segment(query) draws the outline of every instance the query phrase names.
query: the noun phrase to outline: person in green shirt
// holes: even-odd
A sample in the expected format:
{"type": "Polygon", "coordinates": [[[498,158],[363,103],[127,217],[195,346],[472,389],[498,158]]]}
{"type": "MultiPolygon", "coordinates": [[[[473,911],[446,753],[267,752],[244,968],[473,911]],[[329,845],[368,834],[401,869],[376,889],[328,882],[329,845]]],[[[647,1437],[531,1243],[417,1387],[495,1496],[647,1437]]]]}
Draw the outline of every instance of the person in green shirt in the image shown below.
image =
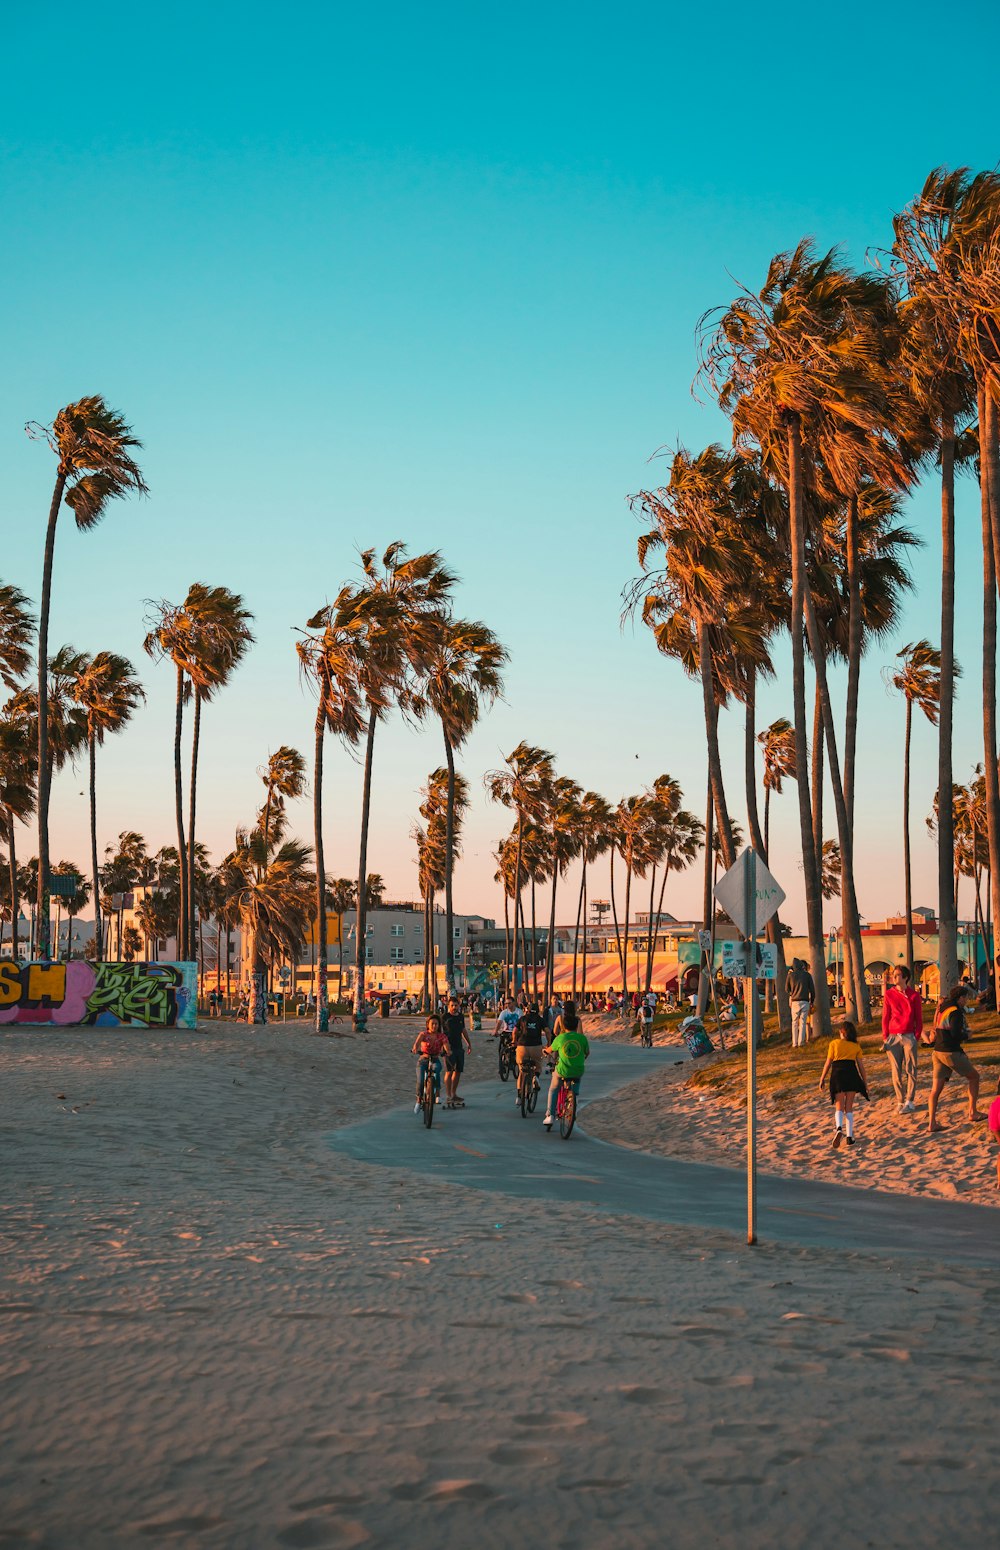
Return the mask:
{"type": "Polygon", "coordinates": [[[550,1085],[543,1125],[548,1128],[553,1124],[552,1105],[561,1080],[567,1079],[577,1094],[590,1048],[573,1002],[566,1002],[556,1025],[556,1031],[550,1045],[546,1046],[544,1053],[555,1058],[555,1066],[550,1085]]]}

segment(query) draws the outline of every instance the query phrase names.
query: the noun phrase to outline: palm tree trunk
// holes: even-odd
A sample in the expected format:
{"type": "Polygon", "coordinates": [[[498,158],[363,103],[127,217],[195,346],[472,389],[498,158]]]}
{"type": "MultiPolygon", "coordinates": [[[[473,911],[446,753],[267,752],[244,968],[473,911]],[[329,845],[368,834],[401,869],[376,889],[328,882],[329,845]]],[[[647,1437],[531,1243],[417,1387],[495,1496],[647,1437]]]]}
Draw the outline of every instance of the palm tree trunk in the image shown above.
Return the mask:
{"type": "Polygon", "coordinates": [[[586,918],[587,896],[586,884],[587,868],[586,858],[584,857],[582,887],[582,918],[584,939],[583,944],[583,952],[581,968],[581,988],[580,995],[581,1005],[585,1000],[588,956],[587,949],[587,929],[586,918]]]}
{"type": "MultiPolygon", "coordinates": [[[[519,807],[518,812],[517,834],[515,854],[514,901],[514,926],[511,983],[511,995],[516,998],[518,991],[518,968],[519,946],[523,946],[523,938],[519,945],[518,931],[518,923],[521,910],[521,872],[524,816],[519,807]]],[[[524,959],[526,970],[526,955],[524,959]]]]}
{"type": "Polygon", "coordinates": [[[763,841],[763,858],[767,863],[769,855],[769,817],[771,790],[770,786],[765,786],[764,793],[764,818],[763,841]]]}
{"type": "Polygon", "coordinates": [[[537,1004],[538,998],[537,971],[537,928],[536,905],[536,880],[532,876],[531,884],[532,945],[531,949],[532,971],[532,991],[533,999],[537,1004]]]}
{"type": "Polygon", "coordinates": [[[792,416],[788,423],[789,505],[791,564],[791,596],[790,627],[793,669],[793,708],[800,828],[810,960],[816,995],[817,1033],[822,1038],[829,1038],[830,1024],[824,947],[822,895],[815,854],[809,786],[804,774],[809,767],[806,733],[804,619],[806,584],[805,518],[802,469],[801,429],[797,417],[792,416]]]}
{"type": "Polygon", "coordinates": [[[556,903],[558,874],[558,863],[556,850],[553,846],[552,863],[553,870],[549,929],[547,945],[543,991],[547,1003],[551,998],[553,991],[555,944],[556,903]]]}
{"type": "MultiPolygon", "coordinates": [[[[842,860],[846,935],[851,942],[857,1010],[862,1021],[867,1022],[872,1014],[863,970],[864,961],[854,875],[853,848],[853,833],[847,818],[833,714],[826,671],[826,662],[811,595],[807,588],[804,601],[807,630],[816,669],[827,748],[842,860]]],[[[824,950],[823,967],[825,982],[825,954],[824,950]]],[[[825,950],[825,938],[820,943],[825,950]]]]}
{"type": "Polygon", "coordinates": [[[505,879],[502,883],[504,898],[504,924],[505,936],[504,959],[504,975],[503,980],[505,996],[510,996],[511,974],[510,908],[510,898],[505,879]]]}
{"type": "MultiPolygon", "coordinates": [[[[585,875],[586,863],[584,859],[581,870],[581,884],[578,899],[578,904],[574,937],[573,954],[572,992],[574,1002],[576,1002],[577,992],[577,975],[579,944],[585,887],[585,875]]],[[[584,919],[583,924],[585,933],[586,924],[584,919]]]]}
{"type": "Polygon", "coordinates": [[[646,967],[644,984],[643,988],[646,993],[650,991],[653,969],[653,961],[658,922],[654,914],[655,885],[657,868],[655,863],[651,868],[646,958],[646,967]]]}
{"type": "Polygon", "coordinates": [[[95,902],[95,962],[101,962],[103,958],[99,882],[96,805],[96,741],[93,729],[91,729],[88,738],[89,750],[89,785],[91,854],[93,895],[95,902]]]}
{"type": "Polygon", "coordinates": [[[718,738],[718,707],[716,703],[711,647],[706,624],[700,619],[697,626],[698,636],[699,661],[708,749],[708,759],[716,820],[726,868],[732,867],[736,859],[734,840],[726,803],[718,738]]]}
{"type": "Polygon", "coordinates": [[[626,862],[626,886],[624,902],[624,955],[623,959],[624,969],[624,989],[627,996],[629,992],[629,960],[630,938],[630,899],[633,868],[630,851],[629,858],[626,862]]]}
{"type": "Polygon", "coordinates": [[[430,1004],[429,998],[430,974],[429,940],[430,936],[429,891],[425,888],[423,900],[424,926],[424,941],[421,1009],[424,1015],[428,1015],[430,1004]]]}
{"type": "Polygon", "coordinates": [[[954,855],[954,814],[950,794],[953,788],[953,731],[955,590],[955,429],[953,416],[943,420],[940,450],[942,489],[942,559],[939,730],[938,751],[938,891],[939,963],[942,992],[958,981],[957,932],[957,904],[952,875],[954,855]]]}
{"type": "Polygon", "coordinates": [[[906,960],[912,983],[914,962],[914,945],[912,916],[911,856],[910,833],[910,779],[912,700],[907,696],[905,715],[903,802],[904,889],[906,924],[906,960]]]}
{"type": "MultiPolygon", "coordinates": [[[[703,875],[703,929],[711,933],[714,944],[715,911],[713,889],[714,837],[714,800],[711,776],[709,772],[706,808],[704,864],[703,875]]],[[[699,1017],[704,1015],[711,997],[711,985],[714,972],[713,953],[703,953],[700,960],[701,964],[699,976],[697,1009],[699,1017]]],[[[678,976],[678,1002],[681,995],[681,976],[679,965],[678,976]]]]}
{"type": "Polygon", "coordinates": [[[175,809],[178,844],[179,910],[177,952],[179,960],[186,960],[189,931],[187,853],[184,833],[182,759],[182,726],[184,683],[184,670],[178,665],[176,695],[174,745],[175,809]]]}
{"type": "Polygon", "coordinates": [[[194,956],[196,944],[196,922],[197,918],[195,873],[196,867],[196,854],[195,835],[196,813],[197,771],[200,744],[200,723],[202,698],[200,689],[196,686],[194,708],[189,795],[188,861],[188,924],[190,956],[194,956]]]}
{"type": "Polygon", "coordinates": [[[622,949],[622,940],[617,913],[614,882],[614,864],[615,848],[613,844],[610,848],[610,897],[616,940],[616,947],[622,974],[622,984],[623,990],[627,989],[627,976],[622,949]]]}
{"type": "Polygon", "coordinates": [[[228,1012],[231,1007],[231,934],[230,927],[227,920],[225,933],[226,951],[226,1007],[228,1012]]]}
{"type": "MultiPolygon", "coordinates": [[[[766,845],[762,845],[756,783],[756,733],[755,712],[756,674],[751,669],[746,686],[744,751],[747,818],[751,843],[767,862],[766,845]]],[[[782,1032],[790,1032],[791,1024],[790,1009],[785,985],[786,969],[780,918],[776,912],[766,927],[768,941],[776,946],[776,980],[772,988],[777,996],[779,1028],[782,1032]]],[[[767,981],[766,1005],[770,1000],[772,983],[767,981]]],[[[765,798],[765,813],[767,806],[767,792],[765,798]]]]}
{"type": "Polygon", "coordinates": [[[455,803],[455,774],[454,751],[447,730],[443,727],[447,769],[446,830],[444,891],[445,895],[446,944],[446,983],[448,995],[452,994],[455,988],[453,912],[454,821],[455,803]]]}
{"type": "MultiPolygon", "coordinates": [[[[1000,882],[1000,783],[997,766],[996,688],[997,576],[993,514],[993,489],[990,477],[992,459],[988,451],[991,433],[990,395],[980,388],[979,403],[981,438],[981,503],[983,559],[983,675],[984,725],[984,777],[990,881],[991,912],[994,919],[1000,918],[1000,898],[996,895],[1000,882]]],[[[1000,974],[997,969],[997,955],[994,943],[991,975],[996,993],[1000,993],[1000,974]]],[[[943,793],[938,807],[947,799],[943,793]]]]}
{"type": "Polygon", "coordinates": [[[19,894],[15,842],[14,815],[9,809],[7,814],[9,847],[9,882],[11,909],[12,961],[16,964],[19,954],[18,920],[19,912],[19,894]]]}
{"type": "Polygon", "coordinates": [[[60,471],[55,482],[47,525],[44,553],[42,588],[38,632],[38,687],[37,691],[38,733],[37,808],[38,832],[38,872],[36,892],[36,907],[38,936],[36,956],[45,961],[49,956],[49,898],[48,894],[49,848],[48,822],[51,775],[49,751],[48,702],[48,642],[51,596],[51,585],[57,522],[66,482],[66,474],[60,471]]]}
{"type": "Polygon", "coordinates": [[[323,832],[323,764],[326,723],[326,705],[324,697],[324,685],[320,684],[320,700],[314,728],[314,769],[313,792],[314,844],[316,872],[316,929],[317,941],[316,1034],[327,1034],[329,1029],[328,986],[328,956],[325,863],[323,832]]]}
{"type": "Polygon", "coordinates": [[[356,981],[354,997],[354,1025],[356,1029],[364,1029],[366,1019],[364,1011],[365,997],[366,939],[367,915],[367,854],[370,813],[373,748],[376,726],[376,714],[374,710],[370,711],[366,745],[361,822],[358,892],[357,900],[356,981]]]}
{"type": "Polygon", "coordinates": [[[817,672],[815,687],[811,758],[811,787],[813,836],[817,867],[822,879],[824,834],[823,827],[824,751],[822,709],[819,676],[817,672]]]}

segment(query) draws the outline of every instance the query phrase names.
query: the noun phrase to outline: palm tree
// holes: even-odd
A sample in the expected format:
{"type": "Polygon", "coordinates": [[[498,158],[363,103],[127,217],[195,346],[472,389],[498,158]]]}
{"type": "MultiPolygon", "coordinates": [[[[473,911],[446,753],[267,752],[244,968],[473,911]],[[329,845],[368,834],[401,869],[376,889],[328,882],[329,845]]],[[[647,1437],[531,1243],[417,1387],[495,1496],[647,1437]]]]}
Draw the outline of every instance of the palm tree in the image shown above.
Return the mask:
{"type": "MultiPolygon", "coordinates": [[[[129,660],[113,652],[102,651],[91,657],[81,653],[75,660],[70,696],[85,711],[89,764],[90,833],[93,896],[97,901],[100,887],[97,845],[96,772],[96,748],[103,743],[105,735],[122,730],[145,699],[145,693],[129,660]]],[[[101,911],[95,909],[95,961],[102,962],[101,911]]]]}
{"type": "Polygon", "coordinates": [[[338,1004],[343,1001],[343,915],[356,907],[357,891],[356,881],[352,879],[339,878],[328,881],[325,903],[326,907],[334,912],[338,918],[338,1004]]]}
{"type": "Polygon", "coordinates": [[[541,820],[547,806],[549,793],[554,776],[552,755],[545,750],[521,741],[505,760],[504,767],[488,772],[484,780],[491,799],[516,812],[515,866],[514,875],[514,928],[512,966],[513,991],[517,993],[518,943],[518,917],[521,917],[524,974],[527,972],[527,956],[521,896],[525,876],[524,859],[525,826],[541,820]]]}
{"type": "MultiPolygon", "coordinates": [[[[73,862],[62,860],[51,868],[52,875],[74,878],[74,892],[68,896],[57,895],[56,904],[55,955],[57,959],[61,958],[61,915],[64,910],[70,920],[85,907],[90,897],[91,889],[79,868],[73,862]]],[[[70,941],[68,945],[67,957],[71,957],[72,934],[70,929],[70,941]]]]}
{"type": "Polygon", "coordinates": [[[796,779],[794,728],[786,718],[778,718],[757,736],[761,746],[764,765],[763,783],[764,795],[764,858],[766,862],[769,854],[769,814],[771,793],[782,794],[784,778],[796,779]]]}
{"type": "Polygon", "coordinates": [[[418,717],[433,712],[441,722],[448,773],[445,854],[446,981],[449,993],[455,988],[453,905],[455,785],[455,755],[474,728],[484,708],[490,708],[503,691],[502,670],[508,659],[507,651],[483,623],[433,616],[426,621],[426,642],[418,691],[409,700],[418,717]]]}
{"type": "MultiPolygon", "coordinates": [[[[906,956],[911,978],[914,972],[910,831],[910,784],[912,711],[915,703],[931,724],[937,726],[940,707],[941,681],[941,654],[925,639],[905,645],[897,654],[897,661],[902,665],[888,676],[891,686],[904,696],[906,703],[904,749],[903,810],[904,873],[906,928],[906,956]]],[[[952,662],[953,682],[960,672],[959,664],[952,662]]]]}
{"type": "Polygon", "coordinates": [[[310,926],[315,879],[309,867],[310,848],[286,837],[287,824],[283,798],[276,796],[271,803],[267,844],[264,839],[265,810],[259,810],[253,829],[237,831],[235,849],[226,860],[243,879],[235,891],[235,908],[241,928],[246,934],[251,972],[251,991],[248,1021],[256,1025],[266,1023],[265,981],[267,968],[285,959],[298,960],[310,926]]]}
{"type": "Polygon", "coordinates": [[[469,800],[467,781],[446,767],[438,767],[430,775],[422,793],[419,813],[426,826],[416,825],[412,831],[418,850],[418,882],[424,909],[424,971],[423,1006],[426,1011],[433,1005],[431,985],[433,979],[433,999],[436,999],[437,983],[433,938],[434,910],[434,894],[445,886],[449,828],[448,815],[451,807],[451,841],[454,854],[459,851],[461,830],[469,800]]]}
{"type": "Polygon", "coordinates": [[[31,422],[26,428],[31,436],[44,438],[58,461],[46,532],[38,639],[38,803],[39,865],[36,901],[40,956],[45,960],[49,953],[48,894],[49,845],[48,820],[51,773],[48,745],[48,642],[52,573],[57,522],[63,502],[73,510],[77,529],[87,532],[101,520],[110,501],[133,492],[143,494],[147,489],[144,478],[131,453],[141,445],[123,417],[108,406],[100,395],[92,395],[62,407],[50,427],[31,422]]]}
{"type": "Polygon", "coordinates": [[[0,679],[11,692],[19,690],[32,662],[31,647],[33,642],[35,623],[26,595],[14,584],[0,582],[0,679]]]}
{"type": "Polygon", "coordinates": [[[576,811],[577,851],[581,859],[581,879],[574,939],[573,995],[576,999],[576,982],[577,955],[582,923],[584,948],[582,966],[581,999],[586,995],[587,954],[586,949],[587,873],[589,865],[606,853],[611,844],[613,817],[610,804],[596,792],[587,790],[579,800],[576,811]]]}
{"type": "MultiPolygon", "coordinates": [[[[758,449],[766,467],[787,492],[791,562],[790,628],[793,665],[793,704],[801,838],[809,941],[821,1033],[829,1032],[821,887],[809,791],[805,685],[805,635],[809,640],[818,677],[845,874],[845,898],[855,959],[861,963],[860,927],[853,878],[853,848],[836,748],[822,646],[807,580],[809,529],[807,494],[820,482],[849,498],[866,477],[891,488],[906,482],[898,450],[891,437],[893,391],[883,370],[880,334],[892,309],[885,282],[876,276],[854,274],[841,263],[835,250],[818,257],[810,240],[803,240],[793,252],[776,255],[759,295],[745,290],[728,308],[702,319],[702,377],[716,393],[723,410],[732,416],[735,442],[758,449]]],[[[867,1015],[867,993],[862,978],[862,1016],[867,1015]]]]}
{"type": "Polygon", "coordinates": [[[0,718],[0,821],[8,849],[8,887],[12,926],[12,958],[16,962],[18,958],[19,877],[16,855],[15,822],[26,822],[34,809],[37,742],[24,718],[11,715],[8,706],[0,718]]]}
{"type": "Polygon", "coordinates": [[[544,818],[549,840],[548,868],[552,882],[543,995],[548,1002],[553,991],[557,884],[578,852],[577,822],[582,791],[577,783],[565,777],[557,777],[552,783],[544,818]]]}
{"type": "Polygon", "coordinates": [[[379,565],[374,548],[361,552],[363,578],[359,588],[343,590],[331,622],[359,637],[358,687],[368,716],[362,802],[358,884],[357,947],[354,1021],[357,1028],[365,1027],[365,938],[367,903],[365,891],[375,729],[394,704],[403,702],[426,667],[434,624],[446,611],[455,579],[437,552],[429,552],[407,559],[405,545],[397,541],[387,548],[379,565]]]}
{"type": "MultiPolygon", "coordinates": [[[[323,823],[323,762],[325,733],[329,730],[352,748],[359,743],[364,726],[358,679],[360,643],[357,632],[337,623],[342,610],[341,598],[332,608],[313,615],[296,645],[302,673],[317,686],[318,699],[314,730],[313,810],[316,871],[316,930],[318,961],[316,996],[316,1032],[322,1034],[329,1032],[327,910],[328,881],[325,873],[323,823]]],[[[342,932],[341,928],[341,968],[342,972],[342,932]]]]}

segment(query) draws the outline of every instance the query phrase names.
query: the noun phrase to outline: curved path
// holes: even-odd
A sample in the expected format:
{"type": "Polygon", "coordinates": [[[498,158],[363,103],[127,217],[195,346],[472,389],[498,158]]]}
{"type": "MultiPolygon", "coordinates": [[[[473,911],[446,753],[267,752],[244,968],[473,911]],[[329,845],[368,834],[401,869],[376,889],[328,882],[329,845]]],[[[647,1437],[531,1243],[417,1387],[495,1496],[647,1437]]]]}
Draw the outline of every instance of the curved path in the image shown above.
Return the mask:
{"type": "MultiPolygon", "coordinates": [[[[464,1187],[580,1204],[597,1211],[638,1216],[673,1224],[693,1225],[746,1235],[746,1177],[738,1170],[657,1156],[603,1142],[585,1134],[585,1112],[568,1143],[542,1130],[543,1096],[536,1115],[523,1120],[514,1105],[514,1080],[504,1084],[495,1079],[464,1083],[465,1110],[439,1111],[429,1133],[409,1103],[329,1134],[330,1146],[366,1163],[444,1177],[464,1187]]],[[[758,1239],[873,1252],[883,1256],[914,1255],[945,1261],[996,1263],[1000,1252],[1000,1210],[761,1174],[758,1181],[758,1239]]],[[[658,1066],[683,1059],[679,1049],[593,1044],[580,1104],[607,1096],[658,1066]]],[[[485,1046],[495,1061],[495,1044],[485,1046]]]]}

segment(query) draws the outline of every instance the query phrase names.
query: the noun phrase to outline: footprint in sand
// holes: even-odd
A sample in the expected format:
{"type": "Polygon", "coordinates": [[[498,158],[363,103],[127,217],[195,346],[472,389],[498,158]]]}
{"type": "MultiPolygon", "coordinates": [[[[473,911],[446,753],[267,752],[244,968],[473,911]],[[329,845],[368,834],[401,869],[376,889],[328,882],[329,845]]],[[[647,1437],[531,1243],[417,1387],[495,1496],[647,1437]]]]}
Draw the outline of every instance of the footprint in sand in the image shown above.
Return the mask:
{"type": "Polygon", "coordinates": [[[657,1404],[667,1401],[670,1397],[666,1391],[659,1388],[636,1385],[634,1386],[624,1386],[621,1390],[622,1398],[627,1402],[644,1406],[657,1404]]]}
{"type": "Polygon", "coordinates": [[[163,1518],[136,1525],[136,1532],[148,1537],[157,1537],[178,1536],[202,1532],[221,1526],[226,1522],[225,1518],[209,1516],[180,1516],[173,1518],[163,1518]]]}
{"type": "Polygon", "coordinates": [[[705,1386],[723,1388],[737,1388],[752,1387],[755,1381],[754,1375],[748,1374],[733,1374],[720,1376],[712,1375],[695,1375],[695,1381],[705,1386]]]}
{"type": "Polygon", "coordinates": [[[506,1294],[501,1294],[501,1300],[511,1303],[520,1304],[536,1304],[539,1300],[534,1294],[526,1293],[508,1293],[506,1294]]]}
{"type": "Polygon", "coordinates": [[[304,1513],[313,1512],[331,1507],[354,1506],[362,1505],[366,1500],[365,1496],[359,1493],[346,1492],[319,1497],[290,1504],[291,1510],[296,1513],[304,1513]]]}
{"type": "Polygon", "coordinates": [[[371,1538],[366,1529],[359,1523],[349,1520],[324,1519],[312,1517],[303,1519],[276,1533],[276,1542],[293,1550],[311,1550],[315,1547],[328,1547],[332,1550],[350,1550],[365,1543],[371,1538]]]}
{"type": "Polygon", "coordinates": [[[514,1424],[525,1428],[553,1430],[572,1430],[587,1424],[587,1417],[578,1412],[568,1411],[542,1411],[522,1414],[512,1417],[514,1424]]]}
{"type": "Polygon", "coordinates": [[[537,1445],[509,1443],[499,1445],[488,1456],[490,1462],[503,1467],[519,1467],[531,1466],[547,1468],[557,1462],[557,1455],[544,1451],[537,1445]]]}
{"type": "Polygon", "coordinates": [[[575,1290],[580,1290],[585,1289],[584,1283],[570,1279],[547,1279],[540,1282],[542,1286],[553,1287],[558,1289],[575,1290]]]}
{"type": "Polygon", "coordinates": [[[614,1491],[629,1488],[633,1482],[629,1479],[601,1478],[590,1478],[557,1481],[557,1488],[563,1491],[571,1491],[576,1493],[590,1491],[595,1492],[614,1491]]]}

